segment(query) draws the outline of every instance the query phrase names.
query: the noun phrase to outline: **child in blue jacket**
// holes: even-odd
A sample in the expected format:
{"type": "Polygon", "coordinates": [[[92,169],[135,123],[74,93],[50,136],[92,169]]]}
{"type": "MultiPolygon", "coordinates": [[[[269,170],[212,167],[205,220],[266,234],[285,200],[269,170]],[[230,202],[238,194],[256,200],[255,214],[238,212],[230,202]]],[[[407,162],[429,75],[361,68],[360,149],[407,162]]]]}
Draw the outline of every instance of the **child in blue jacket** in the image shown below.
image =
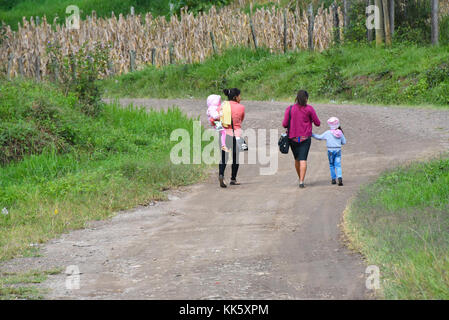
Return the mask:
{"type": "Polygon", "coordinates": [[[338,185],[343,186],[342,176],[341,159],[341,151],[342,145],[346,145],[346,140],[340,125],[339,119],[335,117],[331,117],[327,122],[330,128],[331,129],[320,135],[312,134],[312,137],[318,140],[326,140],[327,144],[328,152],[328,157],[331,176],[331,183],[336,185],[336,178],[338,178],[338,185]]]}

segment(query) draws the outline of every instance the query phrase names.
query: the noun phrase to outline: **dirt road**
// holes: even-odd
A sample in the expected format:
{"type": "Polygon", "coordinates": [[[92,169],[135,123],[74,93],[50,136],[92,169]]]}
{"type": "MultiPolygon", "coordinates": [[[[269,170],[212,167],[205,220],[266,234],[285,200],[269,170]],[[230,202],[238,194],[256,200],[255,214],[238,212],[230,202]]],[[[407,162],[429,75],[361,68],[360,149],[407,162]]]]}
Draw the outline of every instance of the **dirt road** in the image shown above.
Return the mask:
{"type": "MultiPolygon", "coordinates": [[[[329,177],[325,142],[312,141],[305,189],[299,189],[291,153],[279,156],[279,169],[275,175],[261,176],[258,165],[241,165],[238,178],[242,185],[219,189],[216,172],[204,183],[170,192],[171,201],[165,202],[119,214],[111,220],[92,223],[87,229],[69,232],[41,247],[42,257],[14,259],[0,267],[9,270],[44,269],[77,265],[80,270],[80,289],[71,291],[65,288],[66,274],[52,276],[41,286],[51,289],[47,297],[51,299],[336,299],[366,299],[372,295],[365,288],[365,266],[361,257],[345,248],[342,242],[339,224],[347,202],[363,184],[375,178],[382,170],[407,161],[447,151],[449,146],[449,112],[445,111],[358,106],[314,105],[323,125],[314,131],[320,133],[327,129],[325,121],[331,116],[340,117],[348,142],[343,151],[342,165],[345,187],[331,186],[329,177]]],[[[246,108],[245,128],[272,128],[279,129],[286,103],[242,101],[246,108]]],[[[200,116],[206,123],[204,102],[192,100],[135,100],[120,101],[159,108],[178,105],[191,116],[200,116]]],[[[225,177],[229,181],[230,167],[225,177]]]]}

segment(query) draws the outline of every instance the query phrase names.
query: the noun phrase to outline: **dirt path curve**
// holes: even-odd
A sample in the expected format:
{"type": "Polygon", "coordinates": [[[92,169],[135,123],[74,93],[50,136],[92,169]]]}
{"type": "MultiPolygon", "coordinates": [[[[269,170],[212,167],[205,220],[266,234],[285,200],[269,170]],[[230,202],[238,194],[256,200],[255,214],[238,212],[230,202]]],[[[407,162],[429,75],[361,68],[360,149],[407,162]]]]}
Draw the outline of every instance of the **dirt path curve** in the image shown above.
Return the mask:
{"type": "MultiPolygon", "coordinates": [[[[53,299],[285,299],[363,299],[371,297],[365,286],[365,266],[360,256],[351,252],[342,245],[339,224],[347,202],[357,191],[361,185],[373,179],[383,170],[408,160],[420,158],[449,149],[449,112],[445,111],[358,106],[314,105],[323,124],[316,132],[323,132],[330,115],[341,119],[348,143],[343,152],[344,188],[330,185],[325,143],[312,141],[305,189],[299,190],[291,153],[279,156],[279,170],[275,175],[260,176],[258,165],[242,165],[238,177],[243,185],[219,189],[216,172],[204,183],[171,192],[171,201],[133,210],[119,215],[107,221],[91,223],[87,229],[69,232],[41,247],[42,257],[15,259],[3,265],[2,270],[35,269],[77,265],[82,273],[79,290],[66,291],[64,274],[52,276],[41,286],[52,289],[46,298],[53,299]]],[[[246,108],[245,128],[280,128],[280,122],[287,103],[242,101],[246,108]]],[[[165,108],[176,104],[191,116],[201,115],[202,123],[206,122],[204,102],[193,100],[167,100],[123,99],[120,103],[165,108]]],[[[229,181],[230,167],[225,175],[229,181]]]]}

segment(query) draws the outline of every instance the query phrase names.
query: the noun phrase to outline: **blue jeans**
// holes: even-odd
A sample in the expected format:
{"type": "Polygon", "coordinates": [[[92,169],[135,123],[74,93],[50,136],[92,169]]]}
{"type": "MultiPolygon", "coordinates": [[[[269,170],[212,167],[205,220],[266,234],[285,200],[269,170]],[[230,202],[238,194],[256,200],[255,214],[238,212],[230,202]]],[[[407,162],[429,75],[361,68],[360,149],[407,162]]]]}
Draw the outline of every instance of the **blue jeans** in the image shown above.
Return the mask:
{"type": "Polygon", "coordinates": [[[342,178],[341,158],[341,150],[336,151],[332,151],[328,150],[328,154],[329,164],[331,176],[332,179],[341,178],[342,178]]]}

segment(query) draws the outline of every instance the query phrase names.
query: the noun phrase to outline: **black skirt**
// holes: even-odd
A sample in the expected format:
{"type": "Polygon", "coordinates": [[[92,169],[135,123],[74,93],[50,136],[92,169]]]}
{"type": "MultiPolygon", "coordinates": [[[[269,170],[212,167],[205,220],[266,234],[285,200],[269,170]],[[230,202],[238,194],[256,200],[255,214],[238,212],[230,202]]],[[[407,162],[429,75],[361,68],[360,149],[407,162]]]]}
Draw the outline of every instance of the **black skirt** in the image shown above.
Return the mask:
{"type": "Polygon", "coordinates": [[[305,161],[307,160],[311,144],[311,137],[308,138],[300,143],[294,141],[290,139],[290,146],[294,157],[296,161],[305,161]]]}

